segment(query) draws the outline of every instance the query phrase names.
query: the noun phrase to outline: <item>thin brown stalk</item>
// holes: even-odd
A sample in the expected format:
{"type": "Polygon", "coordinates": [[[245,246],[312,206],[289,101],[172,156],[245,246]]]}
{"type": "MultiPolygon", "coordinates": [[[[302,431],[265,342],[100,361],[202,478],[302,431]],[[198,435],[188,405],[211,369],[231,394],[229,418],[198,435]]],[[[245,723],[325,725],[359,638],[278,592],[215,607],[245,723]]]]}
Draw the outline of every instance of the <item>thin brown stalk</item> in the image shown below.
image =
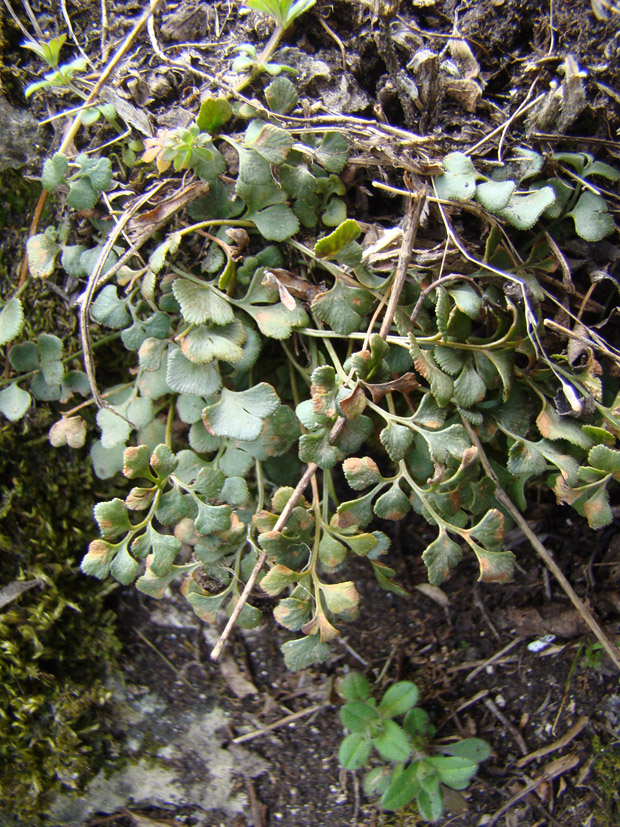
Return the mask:
{"type": "Polygon", "coordinates": [[[486,827],[493,827],[501,817],[505,813],[521,800],[526,797],[529,793],[534,792],[541,783],[551,781],[563,774],[569,771],[579,764],[579,757],[577,753],[572,753],[555,760],[545,767],[538,777],[529,782],[497,811],[486,824],[486,827]]]}
{"type": "Polygon", "coordinates": [[[411,194],[409,199],[406,228],[393,281],[391,286],[389,302],[385,313],[379,335],[385,339],[389,333],[405,281],[423,209],[426,202],[427,189],[423,188],[415,194],[411,194]]]}
{"type": "Polygon", "coordinates": [[[273,723],[232,739],[231,743],[236,744],[244,743],[248,741],[252,740],[276,729],[308,715],[315,713],[330,706],[330,703],[320,703],[286,716],[273,723]]]}
{"type": "Polygon", "coordinates": [[[482,465],[487,475],[491,478],[495,485],[497,499],[508,511],[569,598],[575,608],[601,644],[620,673],[620,651],[609,639],[599,624],[577,594],[550,553],[532,530],[519,510],[502,487],[490,463],[479,438],[469,422],[462,417],[463,423],[473,444],[477,447],[482,465]]]}

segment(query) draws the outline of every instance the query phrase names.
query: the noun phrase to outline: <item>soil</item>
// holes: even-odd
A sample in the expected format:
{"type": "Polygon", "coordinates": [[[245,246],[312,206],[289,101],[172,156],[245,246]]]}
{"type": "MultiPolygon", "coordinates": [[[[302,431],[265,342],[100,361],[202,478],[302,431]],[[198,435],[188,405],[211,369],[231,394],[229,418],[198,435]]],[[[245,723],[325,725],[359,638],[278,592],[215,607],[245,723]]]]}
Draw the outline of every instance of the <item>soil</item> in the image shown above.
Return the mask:
{"type": "MultiPolygon", "coordinates": [[[[389,561],[410,597],[400,597],[379,589],[363,561],[351,563],[350,574],[362,596],[362,619],[349,627],[332,659],[322,667],[290,675],[285,669],[278,646],[287,636],[273,621],[252,633],[235,632],[227,650],[257,692],[235,698],[236,681],[209,660],[210,645],[200,629],[178,631],[153,623],[151,613],[176,607],[176,596],[157,603],[124,589],[117,603],[123,634],[125,679],[160,694],[182,712],[191,709],[207,684],[230,715],[230,727],[220,735],[222,744],[320,704],[322,708],[249,739],[244,745],[268,761],[270,772],[238,782],[253,804],[245,817],[210,812],[206,824],[232,827],[415,824],[414,810],[397,816],[381,813],[363,796],[357,778],[339,769],[336,752],[343,735],[332,680],[347,667],[387,681],[413,679],[441,737],[477,735],[491,743],[493,753],[444,824],[465,827],[486,824],[503,808],[496,824],[575,827],[620,824],[618,805],[605,798],[604,785],[597,773],[599,750],[617,745],[620,714],[618,675],[593,644],[571,604],[522,536],[515,532],[510,546],[518,556],[517,578],[509,585],[478,584],[474,563],[463,562],[443,588],[429,587],[420,554],[428,542],[426,524],[411,518],[396,527],[389,561]]],[[[430,138],[425,148],[431,162],[452,150],[471,147],[506,121],[523,102],[561,84],[571,70],[570,55],[583,75],[586,104],[560,132],[554,123],[516,118],[504,135],[504,145],[585,150],[612,164],[620,157],[617,137],[620,124],[620,15],[612,3],[605,20],[596,19],[592,6],[604,11],[599,1],[477,0],[461,4],[448,0],[403,0],[393,28],[398,65],[406,64],[406,52],[424,47],[440,51],[455,32],[465,39],[479,63],[483,91],[474,112],[464,108],[465,98],[443,93],[437,105],[407,112],[375,37],[380,24],[362,2],[320,0],[287,35],[284,63],[298,58],[308,70],[299,80],[310,107],[325,101],[357,116],[379,119],[430,138]],[[344,85],[339,41],[343,43],[348,69],[344,85]],[[322,75],[317,69],[319,59],[328,67],[322,75]]],[[[574,515],[542,496],[526,514],[577,591],[614,637],[619,631],[620,520],[601,532],[592,532],[574,515]]],[[[237,43],[266,40],[266,24],[229,2],[200,3],[180,0],[158,15],[156,29],[167,49],[189,42],[193,63],[207,76],[222,71],[237,43]]],[[[148,69],[145,103],[160,125],[195,110],[203,80],[159,63],[145,34],[135,60],[148,69]]],[[[161,810],[131,808],[92,818],[87,824],[120,827],[154,824],[196,824],[194,811],[172,806],[161,810]]],[[[99,49],[100,3],[67,2],[78,41],[99,49]]],[[[360,220],[400,219],[399,200],[359,193],[360,220]]],[[[143,4],[107,2],[110,44],[120,39],[143,4]]],[[[31,4],[44,30],[57,25],[50,13],[31,4]]],[[[483,149],[491,158],[501,137],[500,132],[483,149]]]]}

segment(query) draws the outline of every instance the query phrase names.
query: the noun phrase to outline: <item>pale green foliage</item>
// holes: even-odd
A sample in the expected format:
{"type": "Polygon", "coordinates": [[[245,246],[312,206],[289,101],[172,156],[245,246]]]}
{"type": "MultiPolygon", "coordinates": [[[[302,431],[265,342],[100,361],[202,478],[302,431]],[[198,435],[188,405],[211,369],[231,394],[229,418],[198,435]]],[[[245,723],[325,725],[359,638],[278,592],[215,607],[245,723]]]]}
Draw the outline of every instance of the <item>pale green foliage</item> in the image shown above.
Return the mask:
{"type": "MultiPolygon", "coordinates": [[[[154,219],[160,233],[110,279],[110,271],[129,248],[122,235],[106,246],[111,224],[93,214],[90,232],[71,237],[71,220],[36,233],[28,242],[30,278],[51,279],[60,267],[73,279],[87,280],[96,269],[104,278],[88,311],[105,405],[95,415],[66,406],[74,394],[88,395],[90,386],[69,343],[42,332],[35,341],[17,342],[25,323],[21,297],[8,297],[0,311],[0,343],[9,346],[9,374],[0,381],[0,413],[15,423],[41,401],[62,405],[49,434],[52,444],[77,448],[87,443],[95,473],[104,480],[122,472],[135,485],[126,495],[95,507],[101,538],[92,541],[82,566],[86,573],[132,583],[151,597],[161,597],[176,579],[197,616],[209,622],[233,610],[257,557],[265,551],[267,565],[259,585],[275,601],[274,616],[294,637],[282,646],[287,665],[294,670],[327,659],[342,623],[355,621],[361,606],[356,585],[342,573],[350,554],[365,558],[381,587],[405,596],[384,556],[389,550],[389,537],[370,523],[376,518],[398,522],[415,510],[433,529],[423,556],[431,583],[442,584],[466,553],[477,559],[480,580],[504,583],[512,578],[515,555],[503,546],[508,521],[465,425],[473,427],[511,496],[524,510],[526,485],[543,480],[595,528],[611,522],[608,488],[619,480],[620,402],[603,397],[601,367],[590,350],[578,370],[563,356],[552,359],[543,351],[540,310],[546,294],[537,277],[555,272],[564,232],[598,241],[614,228],[604,200],[579,182],[595,176],[616,180],[616,170],[584,153],[558,153],[548,178],[541,155],[525,149],[493,177],[484,176],[465,153],[450,153],[435,184],[440,197],[468,206],[482,222],[491,212],[519,230],[506,237],[494,217],[478,264],[463,260],[438,284],[438,267],[410,267],[388,337],[380,335],[381,314],[389,303],[397,260],[374,266],[361,224],[346,215],[348,140],[341,131],[288,130],[272,113],[290,113],[298,102],[291,80],[278,75],[251,104],[220,96],[203,99],[195,122],[145,140],[139,174],[182,173],[205,194],[188,204],[187,215],[170,227],[156,206],[125,228],[134,233],[154,219]],[[318,486],[311,502],[300,497],[285,520],[282,516],[305,463],[317,467],[318,486]],[[102,346],[113,339],[121,349],[108,356],[102,346]],[[348,500],[340,470],[354,494],[348,500]]],[[[43,187],[85,215],[106,191],[119,208],[127,186],[107,156],[54,154],[44,165],[43,187]]],[[[283,26],[312,4],[257,0],[251,5],[283,26]]],[[[376,749],[400,762],[407,746],[390,723],[376,749]]],[[[246,627],[260,623],[260,612],[248,603],[239,618],[246,627]]],[[[369,747],[360,741],[357,761],[369,747]]]]}
{"type": "Polygon", "coordinates": [[[14,297],[5,304],[0,311],[0,346],[8,343],[15,339],[22,329],[24,318],[23,306],[19,298],[14,297]]]}
{"type": "MultiPolygon", "coordinates": [[[[513,171],[510,165],[495,172],[493,178],[487,178],[477,171],[471,159],[462,152],[451,152],[444,160],[444,174],[436,178],[437,195],[443,199],[463,201],[474,199],[486,209],[502,218],[518,230],[529,230],[542,216],[556,219],[573,218],[576,233],[588,242],[599,241],[612,233],[616,227],[604,199],[590,190],[583,188],[580,181],[563,175],[546,181],[540,175],[543,165],[543,157],[530,150],[520,149],[519,180],[509,178],[513,171]],[[528,180],[528,187],[523,190],[516,190],[519,183],[528,180]]],[[[555,153],[552,160],[572,167],[583,181],[597,175],[616,182],[620,175],[612,166],[596,161],[588,153],[555,153]]]]}

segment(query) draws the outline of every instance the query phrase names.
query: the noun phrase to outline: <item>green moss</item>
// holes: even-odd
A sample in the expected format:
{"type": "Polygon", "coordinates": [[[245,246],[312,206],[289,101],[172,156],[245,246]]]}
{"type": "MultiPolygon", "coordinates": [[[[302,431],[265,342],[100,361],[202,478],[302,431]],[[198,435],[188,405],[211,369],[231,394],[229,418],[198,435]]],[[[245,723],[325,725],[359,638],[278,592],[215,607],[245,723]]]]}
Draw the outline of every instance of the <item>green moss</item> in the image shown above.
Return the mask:
{"type": "Polygon", "coordinates": [[[16,222],[22,233],[27,233],[29,221],[27,214],[33,203],[37,198],[41,190],[41,186],[38,182],[25,179],[20,170],[6,169],[0,175],[0,227],[5,228],[9,225],[16,226],[16,222]]]}
{"type": "Polygon", "coordinates": [[[614,746],[604,747],[596,735],[593,739],[593,749],[597,755],[593,768],[593,775],[598,795],[601,800],[601,805],[595,810],[596,823],[603,827],[616,827],[620,822],[620,801],[619,797],[620,785],[620,746],[614,746]]]}
{"type": "Polygon", "coordinates": [[[14,428],[6,424],[0,432],[3,479],[10,480],[0,503],[0,579],[4,584],[17,580],[40,579],[42,588],[33,588],[0,610],[0,766],[0,811],[4,809],[3,824],[36,824],[36,817],[56,791],[79,788],[100,766],[110,749],[110,737],[102,729],[108,692],[105,687],[106,670],[113,662],[119,646],[115,633],[115,615],[105,607],[106,588],[86,580],[76,567],[92,528],[92,482],[88,459],[44,446],[29,446],[21,442],[14,428]]]}
{"type": "MultiPolygon", "coordinates": [[[[42,585],[26,592],[0,610],[0,825],[36,825],[55,793],[80,788],[116,750],[104,725],[108,692],[105,681],[119,648],[115,632],[115,615],[105,604],[111,586],[98,584],[80,573],[78,564],[93,533],[92,504],[97,500],[87,451],[70,453],[67,449],[54,449],[47,443],[46,432],[56,416],[47,404],[33,408],[17,426],[0,419],[0,478],[5,482],[0,497],[0,584],[37,579],[42,585]]],[[[62,336],[67,352],[79,347],[75,333],[75,313],[61,309],[65,306],[40,282],[29,284],[23,295],[27,317],[21,340],[32,339],[32,327],[62,336]]],[[[12,189],[16,198],[3,201],[11,214],[26,213],[39,191],[19,186],[19,173],[4,172],[0,177],[0,189],[12,189]]],[[[9,274],[15,272],[15,257],[21,253],[24,239],[5,230],[0,263],[1,294],[10,294],[9,274]]],[[[25,227],[28,223],[23,214],[19,222],[25,227]]]]}

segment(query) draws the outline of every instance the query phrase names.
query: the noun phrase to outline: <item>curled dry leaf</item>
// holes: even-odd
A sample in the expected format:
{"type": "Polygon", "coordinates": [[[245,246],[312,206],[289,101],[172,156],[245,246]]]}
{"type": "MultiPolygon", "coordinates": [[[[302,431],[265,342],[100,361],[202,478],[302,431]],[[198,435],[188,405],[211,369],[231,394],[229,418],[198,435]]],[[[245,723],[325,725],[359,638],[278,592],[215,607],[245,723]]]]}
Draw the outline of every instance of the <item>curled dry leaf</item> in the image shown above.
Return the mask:
{"type": "Polygon", "coordinates": [[[362,383],[369,389],[374,403],[379,402],[387,393],[398,392],[406,394],[420,387],[420,385],[415,375],[411,372],[407,372],[398,378],[388,382],[376,384],[372,384],[362,383]]]}
{"type": "Polygon", "coordinates": [[[446,93],[455,99],[467,112],[475,112],[478,103],[482,95],[482,90],[478,82],[472,79],[450,78],[444,79],[444,88],[446,93]]]}
{"type": "Polygon", "coordinates": [[[395,265],[402,242],[403,236],[403,230],[399,227],[385,229],[375,224],[366,234],[363,245],[362,263],[378,271],[391,270],[395,265]]]}
{"type": "Polygon", "coordinates": [[[448,609],[450,601],[448,596],[444,590],[437,586],[429,583],[420,583],[415,585],[416,589],[428,598],[432,600],[444,609],[448,609]]]}
{"type": "Polygon", "coordinates": [[[448,44],[451,56],[458,68],[461,78],[466,79],[472,79],[478,77],[480,72],[480,67],[469,45],[465,40],[459,38],[457,39],[451,39],[448,44]]]}
{"type": "Polygon", "coordinates": [[[78,448],[84,446],[86,435],[86,428],[85,423],[81,416],[75,416],[73,417],[63,417],[51,426],[48,434],[50,443],[55,447],[59,447],[65,444],[72,448],[78,448]]]}
{"type": "Polygon", "coordinates": [[[250,242],[250,237],[247,231],[243,228],[230,227],[226,231],[226,235],[230,240],[231,246],[235,248],[237,252],[240,252],[247,248],[250,242]]]}

